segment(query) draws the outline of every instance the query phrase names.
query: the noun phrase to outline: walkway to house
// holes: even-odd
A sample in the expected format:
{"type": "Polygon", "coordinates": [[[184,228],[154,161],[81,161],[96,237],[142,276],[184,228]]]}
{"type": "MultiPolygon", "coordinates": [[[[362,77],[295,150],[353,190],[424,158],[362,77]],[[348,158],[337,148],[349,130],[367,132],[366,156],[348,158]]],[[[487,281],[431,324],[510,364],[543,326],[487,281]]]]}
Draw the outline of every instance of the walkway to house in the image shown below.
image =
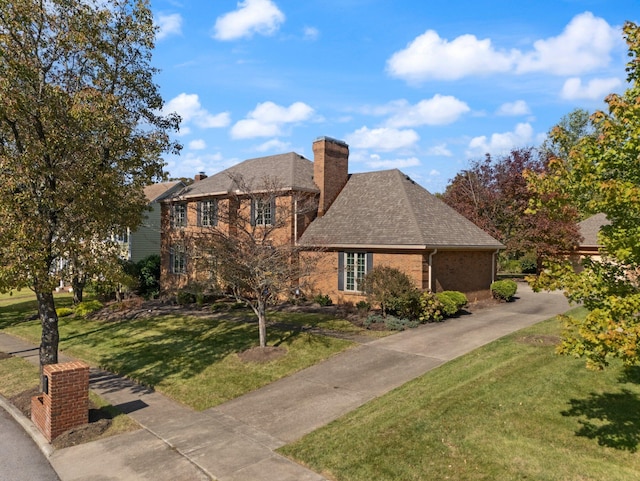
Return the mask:
{"type": "MultiPolygon", "coordinates": [[[[322,426],[365,403],[446,362],[505,335],[566,311],[570,305],[560,293],[533,293],[528,286],[519,283],[518,300],[444,322],[426,325],[358,346],[319,364],[214,408],[197,412],[112,374],[95,369],[91,371],[91,389],[128,414],[142,425],[145,429],[81,445],[55,451],[49,459],[63,481],[98,479],[102,481],[127,479],[160,481],[216,479],[222,481],[321,481],[323,477],[277,454],[274,450],[322,426]]],[[[0,332],[0,350],[23,356],[37,363],[37,348],[0,332]]]]}

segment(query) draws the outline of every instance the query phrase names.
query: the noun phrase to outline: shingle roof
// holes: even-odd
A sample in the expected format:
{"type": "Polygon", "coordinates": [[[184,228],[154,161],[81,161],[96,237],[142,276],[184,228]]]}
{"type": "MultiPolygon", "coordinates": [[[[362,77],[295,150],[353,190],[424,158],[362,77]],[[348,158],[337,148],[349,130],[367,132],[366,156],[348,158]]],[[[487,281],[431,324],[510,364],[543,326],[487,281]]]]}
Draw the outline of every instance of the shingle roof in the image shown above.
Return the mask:
{"type": "Polygon", "coordinates": [[[149,185],[144,188],[144,193],[149,203],[161,200],[162,196],[163,198],[165,194],[168,194],[171,189],[181,184],[184,185],[181,181],[171,181],[167,182],[149,185]]]}
{"type": "Polygon", "coordinates": [[[599,245],[597,237],[602,226],[611,224],[604,213],[598,213],[578,223],[579,230],[583,240],[580,244],[580,246],[587,247],[598,247],[599,245]]]}
{"type": "Polygon", "coordinates": [[[293,190],[311,192],[320,192],[313,180],[313,162],[296,153],[289,153],[257,158],[246,160],[223,171],[194,183],[180,193],[184,198],[211,195],[222,195],[237,191],[239,187],[234,178],[239,175],[251,190],[263,190],[266,182],[278,190],[293,190]]]}
{"type": "Polygon", "coordinates": [[[398,170],[392,170],[351,175],[346,185],[324,216],[314,220],[301,237],[300,243],[304,245],[327,246],[378,246],[444,248],[473,248],[494,249],[503,248],[502,244],[398,170]]]}

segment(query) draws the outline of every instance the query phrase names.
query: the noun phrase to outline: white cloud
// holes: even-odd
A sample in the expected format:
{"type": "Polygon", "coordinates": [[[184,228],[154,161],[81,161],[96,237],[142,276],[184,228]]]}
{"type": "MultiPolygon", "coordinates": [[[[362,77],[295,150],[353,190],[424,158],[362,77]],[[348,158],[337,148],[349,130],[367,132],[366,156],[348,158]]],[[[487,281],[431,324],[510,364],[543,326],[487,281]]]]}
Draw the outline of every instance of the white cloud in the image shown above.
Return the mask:
{"type": "Polygon", "coordinates": [[[302,102],[297,102],[287,107],[280,106],[272,102],[268,101],[257,105],[256,109],[249,113],[246,119],[241,120],[234,125],[231,130],[231,135],[233,139],[260,137],[283,135],[282,128],[287,124],[299,123],[310,119],[315,112],[313,108],[302,102]]]}
{"type": "Polygon", "coordinates": [[[443,143],[430,148],[427,151],[427,155],[432,156],[438,156],[451,157],[454,155],[453,154],[446,144],[443,143]]]}
{"type": "Polygon", "coordinates": [[[278,139],[273,139],[268,141],[261,144],[255,148],[256,151],[263,152],[271,151],[280,152],[286,152],[291,150],[291,144],[287,142],[284,142],[278,139]]]}
{"type": "Polygon", "coordinates": [[[285,20],[285,16],[272,0],[246,0],[238,3],[238,9],[221,16],[217,18],[214,28],[214,38],[221,40],[234,40],[246,37],[251,37],[255,33],[263,35],[271,35],[276,32],[285,20]]]}
{"type": "MultiPolygon", "coordinates": [[[[181,116],[182,120],[182,124],[187,124],[192,123],[201,128],[216,128],[225,127],[230,124],[230,116],[228,112],[224,112],[216,115],[211,114],[205,109],[201,105],[197,94],[190,94],[182,93],[167,102],[163,110],[164,114],[174,112],[181,116]]],[[[181,127],[181,130],[188,130],[188,127],[181,127]]]]}
{"type": "Polygon", "coordinates": [[[204,150],[206,147],[206,142],[202,139],[196,139],[189,142],[188,147],[191,150],[204,150]]]}
{"type": "Polygon", "coordinates": [[[441,174],[438,170],[434,169],[433,169],[429,172],[429,176],[433,177],[441,175],[441,174]]]}
{"type": "Polygon", "coordinates": [[[373,169],[399,169],[416,166],[420,165],[420,161],[417,157],[412,157],[404,159],[394,159],[382,160],[379,155],[373,154],[375,155],[371,155],[370,160],[366,162],[367,166],[373,169]]]}
{"type": "Polygon", "coordinates": [[[387,61],[387,70],[390,75],[412,83],[418,83],[429,80],[454,80],[473,75],[488,75],[498,73],[520,74],[532,72],[543,72],[555,75],[577,75],[609,65],[611,51],[622,43],[619,32],[602,18],[596,17],[590,12],[585,12],[574,17],[559,36],[536,40],[529,51],[497,49],[492,43],[491,39],[479,39],[471,34],[462,35],[450,41],[440,37],[436,31],[430,29],[409,43],[405,49],[395,52],[387,61]]]}
{"type": "Polygon", "coordinates": [[[533,141],[533,127],[528,123],[519,123],[513,132],[497,133],[492,134],[490,140],[485,136],[474,137],[470,142],[467,155],[471,157],[478,155],[483,155],[487,153],[494,154],[505,153],[514,148],[525,146],[533,141]]]}
{"type": "Polygon", "coordinates": [[[314,27],[305,26],[303,30],[304,38],[306,40],[315,40],[319,37],[320,33],[318,29],[314,27]]]}
{"type": "Polygon", "coordinates": [[[408,44],[406,48],[393,54],[387,62],[387,70],[392,76],[400,78],[410,82],[419,82],[430,79],[455,80],[466,76],[479,74],[484,75],[497,72],[506,72],[513,68],[516,53],[512,52],[498,51],[492,46],[490,39],[479,40],[473,35],[462,35],[450,42],[441,38],[434,30],[428,30],[408,44]]]}
{"type": "Polygon", "coordinates": [[[598,78],[590,80],[587,84],[583,85],[581,79],[576,77],[573,77],[566,80],[562,88],[561,97],[568,100],[584,99],[593,100],[602,99],[619,87],[623,83],[617,78],[598,78]]]}
{"type": "Polygon", "coordinates": [[[411,127],[425,125],[445,125],[455,122],[461,115],[470,111],[469,106],[465,103],[452,96],[444,96],[437,94],[432,98],[427,100],[423,100],[412,106],[406,105],[400,108],[398,112],[387,121],[386,125],[397,128],[406,127],[411,127]]]}
{"type": "Polygon", "coordinates": [[[346,142],[354,148],[387,150],[392,150],[410,147],[416,143],[419,139],[418,134],[413,130],[400,130],[392,128],[386,128],[370,129],[365,126],[346,136],[346,142]]]}
{"type": "Polygon", "coordinates": [[[155,19],[155,23],[159,29],[156,36],[157,40],[163,39],[171,35],[180,35],[182,32],[182,26],[183,20],[180,14],[159,14],[155,19]]]}
{"type": "Polygon", "coordinates": [[[517,73],[542,71],[558,75],[575,75],[590,71],[608,64],[610,60],[610,53],[620,39],[620,33],[603,19],[596,17],[589,11],[574,17],[559,36],[537,41],[533,44],[534,50],[526,54],[518,61],[517,73]]]}
{"type": "Polygon", "coordinates": [[[210,175],[214,169],[212,166],[218,164],[223,158],[220,153],[202,155],[189,152],[185,154],[168,160],[166,170],[171,173],[171,177],[182,177],[193,178],[194,175],[200,172],[204,172],[210,175]]]}
{"type": "Polygon", "coordinates": [[[500,106],[497,112],[497,115],[504,116],[516,116],[527,115],[531,113],[528,104],[523,100],[516,100],[518,101],[505,103],[500,106]]]}

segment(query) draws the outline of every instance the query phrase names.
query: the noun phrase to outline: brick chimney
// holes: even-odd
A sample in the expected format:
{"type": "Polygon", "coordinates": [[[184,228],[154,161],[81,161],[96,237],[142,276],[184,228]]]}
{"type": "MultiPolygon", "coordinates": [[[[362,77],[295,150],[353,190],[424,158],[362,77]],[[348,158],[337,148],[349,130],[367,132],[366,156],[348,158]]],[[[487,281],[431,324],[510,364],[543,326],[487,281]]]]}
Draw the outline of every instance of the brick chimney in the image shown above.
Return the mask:
{"type": "Polygon", "coordinates": [[[197,182],[206,178],[207,178],[207,175],[203,172],[199,172],[198,174],[194,176],[194,182],[197,182]]]}
{"type": "Polygon", "coordinates": [[[314,180],[320,191],[320,196],[318,210],[318,217],[322,217],[326,212],[344,187],[348,179],[348,165],[349,147],[345,142],[328,137],[320,137],[314,141],[313,145],[314,159],[314,180]]]}

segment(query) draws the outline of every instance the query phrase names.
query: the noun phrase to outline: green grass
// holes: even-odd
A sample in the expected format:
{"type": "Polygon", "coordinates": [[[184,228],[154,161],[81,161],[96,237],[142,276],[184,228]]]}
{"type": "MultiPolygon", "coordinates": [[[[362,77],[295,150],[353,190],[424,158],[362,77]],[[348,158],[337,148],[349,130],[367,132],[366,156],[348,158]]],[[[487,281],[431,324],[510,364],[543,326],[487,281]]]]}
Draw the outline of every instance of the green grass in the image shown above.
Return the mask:
{"type": "MultiPolygon", "coordinates": [[[[354,329],[350,323],[327,316],[298,313],[270,313],[270,322],[282,323],[267,329],[268,345],[285,347],[286,355],[280,359],[265,363],[242,362],[237,354],[257,345],[258,340],[257,323],[244,321],[253,319],[252,313],[244,308],[203,317],[165,316],[155,318],[116,322],[93,321],[75,317],[59,318],[60,350],[89,363],[129,377],[145,385],[150,386],[177,400],[198,410],[209,408],[253,390],[314,364],[354,345],[349,341],[301,331],[299,327],[303,325],[347,331],[354,329]]],[[[8,323],[7,332],[38,344],[40,335],[39,321],[8,323]]]]}
{"type": "Polygon", "coordinates": [[[282,448],[281,452],[336,481],[395,480],[487,480],[495,481],[530,480],[545,481],[592,480],[625,481],[640,478],[640,367],[625,372],[618,364],[603,372],[592,372],[585,369],[583,360],[557,356],[552,345],[546,345],[544,336],[558,336],[562,327],[553,319],[502,339],[442,366],[295,442],[282,448]]]}
{"type": "MultiPolygon", "coordinates": [[[[38,311],[36,298],[34,293],[28,289],[24,289],[19,291],[14,291],[7,293],[0,293],[0,330],[20,323],[31,316],[37,315],[38,311]]],[[[73,294],[65,292],[54,294],[55,302],[57,308],[63,308],[72,306],[73,294]]]]}

